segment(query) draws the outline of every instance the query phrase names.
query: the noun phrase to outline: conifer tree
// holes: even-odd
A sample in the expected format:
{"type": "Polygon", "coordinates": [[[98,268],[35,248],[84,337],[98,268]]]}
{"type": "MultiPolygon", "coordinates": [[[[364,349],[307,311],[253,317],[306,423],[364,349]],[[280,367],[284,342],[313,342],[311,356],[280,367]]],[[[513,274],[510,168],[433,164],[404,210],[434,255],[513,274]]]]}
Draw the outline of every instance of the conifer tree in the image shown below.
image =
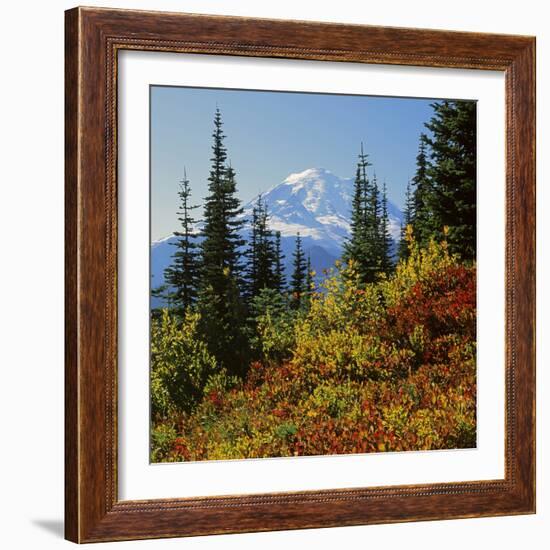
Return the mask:
{"type": "Polygon", "coordinates": [[[281,240],[281,232],[276,230],[275,237],[275,265],[274,263],[275,281],[274,288],[280,293],[284,292],[286,288],[286,277],[285,277],[283,261],[286,256],[282,253],[281,240]]]}
{"type": "Polygon", "coordinates": [[[164,278],[167,285],[166,290],[168,301],[175,306],[177,313],[183,317],[185,310],[194,303],[197,297],[197,291],[199,271],[199,262],[198,247],[195,241],[196,236],[193,231],[195,221],[191,216],[191,211],[198,207],[190,205],[190,199],[191,191],[185,168],[184,169],[184,176],[180,183],[178,194],[180,199],[180,207],[177,213],[181,227],[181,231],[174,232],[176,239],[173,244],[177,249],[172,258],[172,264],[164,270],[164,278]]]}
{"type": "Polygon", "coordinates": [[[275,288],[275,268],[276,258],[275,243],[273,239],[273,233],[269,228],[269,222],[268,207],[266,202],[262,201],[260,196],[259,203],[259,228],[258,251],[258,288],[275,288]]]}
{"type": "Polygon", "coordinates": [[[409,244],[406,237],[407,233],[407,228],[412,225],[414,218],[414,198],[411,192],[411,184],[410,179],[407,181],[406,192],[406,196],[404,212],[404,218],[401,227],[400,240],[398,250],[399,259],[406,259],[409,255],[409,244]]]}
{"type": "Polygon", "coordinates": [[[267,205],[260,195],[256,203],[253,207],[252,223],[250,244],[246,252],[248,260],[246,279],[247,299],[253,299],[263,288],[275,288],[277,283],[275,270],[276,268],[276,254],[275,245],[272,232],[269,228],[269,218],[267,205]]]}
{"type": "Polygon", "coordinates": [[[389,220],[387,200],[387,189],[386,182],[384,179],[382,191],[382,200],[380,224],[380,232],[381,266],[381,271],[386,274],[390,272],[393,266],[391,249],[392,239],[389,230],[389,220]]]}
{"type": "Polygon", "coordinates": [[[432,185],[432,191],[429,195],[429,206],[433,216],[433,225],[436,238],[446,238],[451,252],[457,253],[465,260],[474,259],[476,250],[476,104],[472,101],[457,101],[446,100],[432,104],[435,113],[426,125],[432,136],[425,139],[431,150],[431,163],[427,171],[432,185]]]}
{"type": "Polygon", "coordinates": [[[314,288],[313,274],[310,255],[308,254],[306,265],[306,270],[305,291],[305,295],[309,298],[314,288]]]}
{"type": "Polygon", "coordinates": [[[247,348],[244,336],[244,309],[240,294],[241,272],[241,247],[245,244],[239,234],[242,222],[239,218],[242,211],[236,192],[235,172],[232,167],[227,165],[227,153],[224,143],[223,125],[219,108],[215,111],[211,165],[208,188],[209,194],[205,200],[203,239],[201,246],[202,256],[199,307],[201,314],[201,330],[210,351],[216,358],[219,364],[227,369],[230,374],[243,375],[245,366],[244,355],[247,348]]]}
{"type": "Polygon", "coordinates": [[[227,154],[224,142],[225,136],[222,129],[221,111],[217,108],[215,113],[212,151],[211,168],[208,180],[209,195],[205,198],[203,240],[201,244],[202,254],[202,280],[205,285],[211,285],[216,292],[218,288],[222,294],[226,278],[223,274],[224,270],[228,268],[232,277],[239,278],[241,267],[240,261],[241,253],[239,249],[244,243],[239,234],[242,222],[239,218],[242,211],[236,192],[235,172],[232,167],[226,165],[227,154]]]}
{"type": "Polygon", "coordinates": [[[373,281],[379,265],[378,234],[378,220],[377,215],[379,215],[378,190],[376,181],[370,182],[367,173],[367,167],[371,165],[361,143],[361,146],[354,185],[354,195],[352,201],[352,208],[350,228],[351,236],[345,245],[343,258],[346,262],[353,261],[359,280],[363,284],[373,281]]]}
{"type": "Polygon", "coordinates": [[[363,255],[366,249],[366,241],[367,237],[365,228],[364,211],[365,207],[363,182],[360,163],[358,163],[354,183],[354,194],[352,200],[352,207],[350,225],[350,238],[345,242],[343,258],[346,262],[353,260],[358,270],[364,265],[365,259],[363,255]]]}
{"type": "Polygon", "coordinates": [[[258,209],[257,205],[253,205],[250,234],[247,250],[245,252],[247,263],[245,270],[245,282],[246,280],[244,295],[248,303],[254,298],[257,288],[256,282],[258,275],[258,260],[257,256],[258,250],[258,228],[259,222],[258,209]]]}
{"type": "Polygon", "coordinates": [[[293,255],[293,271],[291,281],[292,305],[296,310],[301,306],[303,295],[306,289],[305,287],[306,277],[306,264],[300,233],[298,232],[295,243],[295,249],[293,255]]]}
{"type": "MultiPolygon", "coordinates": [[[[163,310],[167,307],[169,300],[169,286],[166,284],[162,284],[158,286],[154,287],[153,285],[154,281],[151,281],[151,298],[155,298],[159,299],[159,305],[153,306],[151,301],[151,319],[159,320],[162,315],[163,310]]],[[[155,277],[152,275],[152,279],[155,277]]]]}
{"type": "Polygon", "coordinates": [[[414,231],[413,231],[416,242],[425,246],[436,228],[433,225],[433,214],[430,206],[434,200],[431,196],[432,190],[429,176],[428,175],[429,164],[427,154],[427,136],[423,132],[420,136],[418,153],[416,159],[416,173],[412,180],[413,191],[414,217],[411,221],[414,231]]]}
{"type": "Polygon", "coordinates": [[[226,233],[225,237],[226,249],[225,253],[227,266],[234,275],[237,282],[241,284],[241,279],[243,267],[241,260],[243,254],[241,250],[246,241],[241,237],[240,232],[244,223],[241,217],[243,213],[240,200],[237,196],[236,174],[230,163],[225,170],[225,176],[222,181],[223,197],[223,215],[226,226],[226,233]]]}
{"type": "Polygon", "coordinates": [[[370,182],[367,172],[367,167],[372,165],[368,160],[368,155],[364,153],[363,146],[363,142],[361,142],[361,148],[359,158],[359,165],[361,177],[362,194],[361,198],[362,218],[362,224],[366,249],[364,253],[366,264],[371,266],[375,259],[376,255],[375,230],[374,232],[377,207],[377,197],[375,191],[376,176],[374,174],[374,180],[370,182]]]}
{"type": "Polygon", "coordinates": [[[378,272],[382,271],[383,244],[381,234],[381,209],[380,194],[376,174],[374,172],[372,181],[368,181],[366,199],[368,203],[366,210],[366,214],[367,232],[368,238],[367,242],[368,246],[367,259],[367,278],[368,282],[374,281],[378,272]]]}

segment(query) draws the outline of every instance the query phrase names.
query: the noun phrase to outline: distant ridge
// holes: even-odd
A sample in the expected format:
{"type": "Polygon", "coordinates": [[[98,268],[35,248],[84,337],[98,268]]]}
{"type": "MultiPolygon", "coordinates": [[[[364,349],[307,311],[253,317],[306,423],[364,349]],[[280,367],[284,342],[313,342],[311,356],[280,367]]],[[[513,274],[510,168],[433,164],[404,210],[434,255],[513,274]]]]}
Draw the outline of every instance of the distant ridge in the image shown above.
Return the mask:
{"type": "MultiPolygon", "coordinates": [[[[312,268],[319,275],[326,269],[334,266],[334,261],[341,256],[344,244],[350,233],[350,224],[351,204],[354,184],[352,178],[342,178],[323,168],[309,168],[301,172],[290,174],[286,179],[268,189],[262,196],[267,204],[271,229],[281,232],[282,249],[285,256],[285,268],[290,274],[296,234],[301,235],[305,252],[311,259],[312,268]]],[[[175,250],[169,243],[176,241],[174,236],[169,236],[151,243],[151,271],[153,288],[164,283],[163,271],[171,262],[171,257],[175,250]]],[[[388,210],[390,226],[390,232],[395,244],[399,239],[403,214],[392,202],[388,201],[388,210]]],[[[246,239],[249,232],[253,206],[258,198],[254,199],[244,205],[243,216],[244,220],[243,235],[246,239]]]]}

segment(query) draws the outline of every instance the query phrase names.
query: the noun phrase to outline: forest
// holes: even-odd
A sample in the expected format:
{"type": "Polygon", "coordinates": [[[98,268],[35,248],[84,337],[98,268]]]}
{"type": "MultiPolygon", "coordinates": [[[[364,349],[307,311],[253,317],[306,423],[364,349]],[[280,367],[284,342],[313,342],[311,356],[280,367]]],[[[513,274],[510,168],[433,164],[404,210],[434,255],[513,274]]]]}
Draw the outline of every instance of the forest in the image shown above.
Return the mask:
{"type": "Polygon", "coordinates": [[[242,238],[243,211],[237,192],[237,171],[228,161],[221,111],[215,111],[208,190],[199,232],[189,178],[184,176],[177,195],[178,228],[171,265],[165,271],[164,284],[151,292],[163,299],[163,306],[151,309],[151,462],[165,462],[465,448],[476,447],[476,103],[445,100],[432,102],[432,115],[419,139],[415,173],[407,185],[403,223],[399,243],[389,234],[386,184],[369,175],[370,159],[360,144],[350,216],[350,232],[340,259],[321,277],[311,269],[300,235],[296,234],[291,274],[284,271],[280,234],[270,228],[269,205],[259,195],[253,209],[248,238],[242,238]]]}

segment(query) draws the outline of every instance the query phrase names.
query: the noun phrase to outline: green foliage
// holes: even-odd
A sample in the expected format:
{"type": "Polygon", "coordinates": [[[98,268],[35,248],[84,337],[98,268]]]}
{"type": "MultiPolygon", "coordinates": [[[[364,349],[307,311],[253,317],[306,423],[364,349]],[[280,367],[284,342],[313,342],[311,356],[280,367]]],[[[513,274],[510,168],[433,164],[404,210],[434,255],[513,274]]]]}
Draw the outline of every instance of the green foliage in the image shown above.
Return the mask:
{"type": "Polygon", "coordinates": [[[286,288],[286,279],[284,271],[283,261],[286,256],[282,253],[281,240],[281,232],[276,230],[275,237],[275,246],[274,287],[280,294],[284,293],[286,288]]]}
{"type": "MultiPolygon", "coordinates": [[[[426,247],[421,247],[414,238],[412,226],[408,225],[404,240],[408,246],[408,256],[406,260],[399,262],[396,268],[396,276],[379,284],[386,304],[392,306],[408,294],[415,284],[430,280],[434,273],[444,270],[450,267],[459,265],[459,257],[450,254],[447,242],[438,243],[432,238],[426,247]]],[[[445,227],[443,233],[447,234],[445,227]]]]}
{"type": "Polygon", "coordinates": [[[256,323],[255,341],[262,360],[251,363],[244,379],[233,378],[223,371],[209,377],[200,403],[180,422],[177,417],[157,423],[154,436],[156,461],[220,459],[438,449],[466,448],[475,446],[476,422],[475,268],[463,264],[449,252],[447,244],[431,241],[426,249],[421,247],[413,240],[411,230],[408,259],[399,263],[394,273],[376,283],[363,285],[353,263],[339,265],[320,289],[311,293],[309,309],[291,313],[276,291],[265,289],[252,303],[251,310],[256,323]]]}
{"type": "Polygon", "coordinates": [[[197,307],[201,315],[200,331],[211,353],[215,356],[218,363],[227,369],[230,374],[243,375],[246,369],[247,344],[244,335],[244,321],[246,317],[239,286],[241,282],[241,256],[240,247],[245,243],[238,234],[243,222],[238,217],[243,213],[236,192],[235,170],[226,165],[227,155],[224,143],[225,136],[222,130],[221,114],[218,108],[215,113],[211,165],[209,180],[209,196],[205,199],[203,239],[201,246],[202,260],[200,276],[201,283],[197,307]]]}
{"type": "Polygon", "coordinates": [[[406,188],[406,197],[405,201],[404,218],[402,225],[398,250],[398,255],[401,260],[406,260],[409,255],[409,245],[410,237],[412,237],[412,226],[414,218],[414,198],[411,189],[411,183],[409,179],[406,188]]]}
{"type": "MultiPolygon", "coordinates": [[[[403,238],[407,224],[412,226],[415,239],[422,246],[426,246],[433,237],[438,241],[445,238],[451,252],[460,255],[463,260],[470,261],[475,259],[476,239],[476,107],[475,102],[445,100],[431,104],[435,114],[425,125],[430,134],[421,133],[416,161],[416,170],[411,187],[408,183],[405,210],[405,217],[402,232],[403,238]],[[446,236],[442,234],[446,227],[446,236]]],[[[402,238],[399,249],[399,258],[406,258],[408,254],[407,242],[402,238]]]]}
{"type": "Polygon", "coordinates": [[[292,298],[291,302],[294,309],[299,309],[303,302],[303,296],[307,289],[306,288],[307,267],[301,239],[299,231],[296,238],[295,249],[293,255],[293,271],[291,281],[291,294],[292,298]]]}
{"type": "Polygon", "coordinates": [[[224,369],[221,370],[209,376],[204,388],[204,395],[209,396],[215,393],[224,393],[239,385],[240,379],[237,377],[228,375],[227,371],[224,369]]]}
{"type": "Polygon", "coordinates": [[[153,463],[162,461],[166,461],[166,457],[169,455],[172,448],[177,437],[177,430],[173,424],[160,422],[156,422],[151,429],[151,440],[150,444],[151,450],[150,459],[153,463]]]}
{"type": "Polygon", "coordinates": [[[258,356],[268,364],[279,363],[290,358],[295,340],[295,331],[294,324],[297,313],[289,308],[287,302],[283,296],[274,289],[263,289],[251,303],[251,313],[253,324],[253,333],[251,338],[252,346],[258,356]]]}
{"type": "Polygon", "coordinates": [[[215,115],[212,150],[213,154],[208,186],[209,195],[205,198],[203,240],[201,244],[202,260],[201,281],[205,287],[211,286],[217,295],[222,295],[225,290],[227,279],[224,271],[228,269],[232,277],[238,279],[242,268],[240,261],[241,254],[238,248],[245,244],[239,235],[239,230],[243,223],[238,219],[242,212],[240,202],[236,194],[236,182],[234,169],[226,165],[227,153],[224,143],[225,136],[222,130],[221,114],[218,108],[215,115]]]}
{"type": "Polygon", "coordinates": [[[416,172],[412,182],[414,191],[411,197],[412,203],[407,203],[407,208],[410,212],[409,219],[406,223],[413,225],[415,238],[418,243],[425,246],[440,228],[436,225],[442,221],[435,218],[432,211],[433,196],[434,192],[433,185],[429,175],[429,166],[427,146],[427,136],[423,132],[420,136],[418,153],[416,159],[416,172]]]}
{"type": "Polygon", "coordinates": [[[197,313],[186,313],[182,322],[172,313],[164,309],[160,319],[153,319],[151,325],[151,401],[153,418],[165,418],[175,413],[190,412],[203,396],[203,389],[209,377],[215,372],[217,367],[215,359],[209,352],[205,343],[201,340],[197,329],[200,318],[197,313]]]}
{"type": "Polygon", "coordinates": [[[352,201],[352,207],[350,229],[351,235],[345,246],[343,259],[347,262],[354,261],[356,265],[356,269],[361,285],[374,281],[376,273],[380,266],[379,219],[378,189],[376,179],[369,180],[366,169],[371,165],[361,143],[361,149],[357,166],[354,184],[354,195],[352,201]]]}
{"type": "MultiPolygon", "coordinates": [[[[445,226],[449,229],[446,239],[452,252],[460,254],[463,259],[470,260],[475,259],[476,243],[476,103],[472,101],[454,101],[446,100],[432,104],[434,115],[426,127],[431,131],[431,137],[426,137],[425,142],[430,148],[431,161],[426,173],[430,182],[430,188],[425,198],[432,216],[428,229],[439,240],[443,239],[442,231],[445,226]]],[[[426,235],[422,232],[422,242],[426,242],[426,235]]]]}
{"type": "Polygon", "coordinates": [[[281,284],[282,269],[280,255],[280,233],[277,241],[273,241],[273,233],[268,227],[269,218],[267,205],[260,195],[253,208],[251,230],[248,249],[245,254],[248,261],[246,272],[246,282],[247,296],[249,300],[253,299],[262,289],[279,288],[281,284]]]}
{"type": "Polygon", "coordinates": [[[293,258],[293,272],[287,292],[280,235],[269,230],[268,208],[260,196],[253,210],[252,229],[247,251],[239,234],[243,222],[234,169],[228,164],[220,111],[215,113],[211,165],[202,242],[197,249],[193,241],[189,183],[185,177],[181,184],[179,220],[182,226],[172,264],[165,272],[167,287],[155,290],[155,295],[169,297],[172,308],[152,311],[151,337],[152,461],[170,461],[462,448],[476,445],[476,358],[475,243],[475,105],[471,102],[444,101],[433,104],[434,115],[427,125],[430,135],[421,135],[415,176],[407,186],[405,217],[397,267],[392,264],[386,183],[380,192],[376,176],[367,176],[368,160],[362,145],[357,166],[351,217],[351,234],[342,258],[318,287],[298,233],[293,258]]]}
{"type": "Polygon", "coordinates": [[[368,161],[368,155],[364,153],[362,143],[357,167],[354,185],[354,195],[352,201],[352,207],[350,228],[351,236],[345,244],[343,258],[345,262],[353,261],[360,283],[364,285],[375,281],[391,272],[393,265],[391,254],[391,237],[389,231],[389,223],[386,185],[384,181],[381,195],[376,174],[370,179],[367,174],[367,167],[371,165],[368,161]]]}
{"type": "Polygon", "coordinates": [[[178,193],[180,200],[180,209],[178,213],[178,219],[181,225],[182,231],[173,233],[177,238],[175,244],[177,249],[172,258],[172,264],[165,271],[164,277],[167,285],[165,296],[182,317],[186,309],[195,302],[197,295],[199,268],[199,257],[195,240],[196,236],[193,232],[194,220],[189,213],[198,207],[189,205],[191,191],[187,177],[184,170],[184,177],[180,184],[180,189],[178,193]]]}
{"type": "Polygon", "coordinates": [[[216,359],[219,365],[227,370],[230,375],[243,376],[246,371],[249,354],[249,347],[247,339],[245,322],[246,316],[246,309],[240,297],[235,278],[231,274],[227,267],[221,275],[226,279],[218,286],[217,293],[211,286],[201,289],[196,309],[200,312],[199,333],[206,344],[209,351],[216,359]],[[223,288],[223,294],[219,293],[223,288]]]}
{"type": "Polygon", "coordinates": [[[387,198],[387,188],[386,183],[384,180],[382,191],[382,198],[381,217],[379,221],[380,231],[379,239],[380,239],[379,247],[380,265],[380,272],[385,275],[388,275],[391,271],[393,267],[392,253],[391,250],[392,240],[389,229],[388,201],[387,198]]]}

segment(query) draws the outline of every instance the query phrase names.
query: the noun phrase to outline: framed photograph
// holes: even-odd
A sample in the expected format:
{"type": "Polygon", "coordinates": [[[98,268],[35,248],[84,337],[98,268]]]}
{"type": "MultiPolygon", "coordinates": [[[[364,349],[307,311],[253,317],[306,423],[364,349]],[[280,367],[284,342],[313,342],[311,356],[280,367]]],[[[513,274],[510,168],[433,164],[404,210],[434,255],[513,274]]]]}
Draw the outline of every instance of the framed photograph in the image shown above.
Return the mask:
{"type": "Polygon", "coordinates": [[[535,41],[533,37],[88,8],[66,11],[66,537],[74,543],[535,513],[535,41]]]}

